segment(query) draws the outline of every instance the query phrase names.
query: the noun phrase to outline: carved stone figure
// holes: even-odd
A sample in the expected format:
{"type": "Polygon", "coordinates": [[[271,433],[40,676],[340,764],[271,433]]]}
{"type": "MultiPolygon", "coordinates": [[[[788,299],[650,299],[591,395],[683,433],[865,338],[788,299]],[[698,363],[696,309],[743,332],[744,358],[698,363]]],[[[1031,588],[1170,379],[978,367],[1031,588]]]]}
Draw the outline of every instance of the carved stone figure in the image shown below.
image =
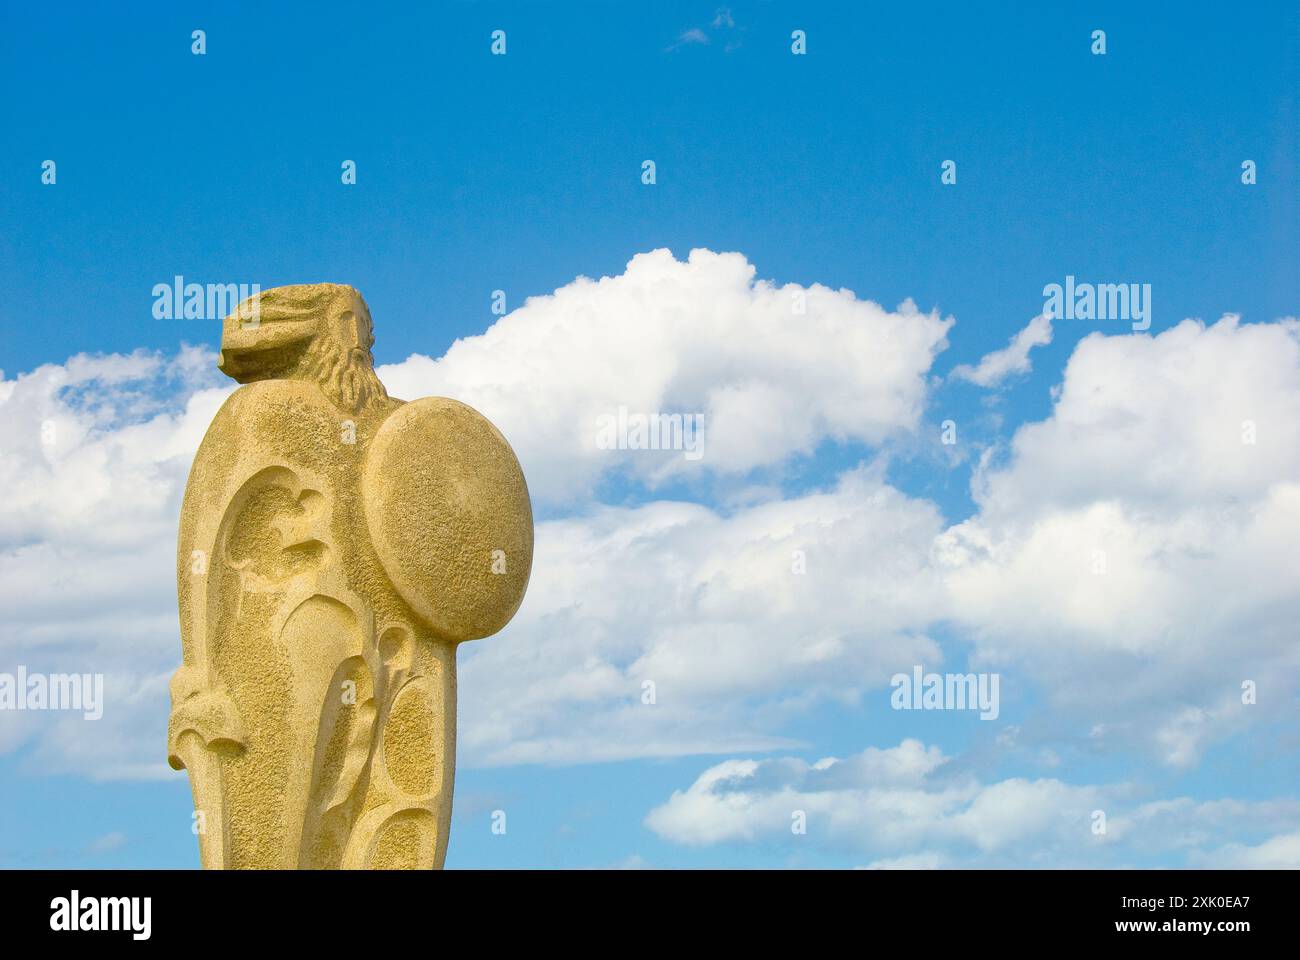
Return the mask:
{"type": "Polygon", "coordinates": [[[373,371],[371,317],[359,293],[347,285],[319,284],[273,288],[253,297],[223,321],[220,370],[243,385],[228,398],[210,425],[194,460],[182,505],[178,545],[178,589],[183,662],[171,681],[169,764],[190,773],[202,864],[207,868],[441,868],[447,848],[454,771],[457,644],[500,631],[522,602],[531,567],[533,534],[530,502],[522,471],[508,443],[486,419],[465,404],[438,397],[406,403],[389,397],[373,371]]]}

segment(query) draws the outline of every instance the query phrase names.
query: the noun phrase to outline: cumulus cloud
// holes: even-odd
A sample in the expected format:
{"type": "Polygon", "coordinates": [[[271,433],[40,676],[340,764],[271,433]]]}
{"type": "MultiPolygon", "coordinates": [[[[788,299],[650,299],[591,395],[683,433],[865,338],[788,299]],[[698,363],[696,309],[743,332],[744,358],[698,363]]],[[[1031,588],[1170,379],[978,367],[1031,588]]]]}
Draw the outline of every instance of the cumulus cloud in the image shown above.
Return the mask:
{"type": "Polygon", "coordinates": [[[416,355],[378,371],[395,396],[446,395],[473,405],[497,424],[519,455],[535,499],[566,503],[587,498],[602,474],[618,470],[651,487],[670,479],[713,474],[735,475],[811,452],[825,439],[874,443],[917,426],[926,400],[927,374],[952,322],[934,313],[920,313],[909,300],[892,312],[847,290],[755,280],[756,269],[740,254],[693,250],[684,262],[662,249],[634,257],[621,275],[593,280],[582,277],[548,295],[531,298],[479,336],[459,340],[439,359],[416,355]],[[704,457],[692,462],[679,451],[611,450],[598,446],[600,419],[624,407],[632,413],[704,414],[704,457]]]}
{"type": "MultiPolygon", "coordinates": [[[[878,465],[850,473],[831,489],[783,503],[773,487],[749,492],[745,508],[725,512],[685,502],[648,503],[632,509],[582,505],[571,518],[538,526],[536,573],[524,608],[507,632],[464,656],[462,754],[469,762],[574,761],[788,746],[778,729],[784,717],[825,697],[850,697],[916,658],[939,659],[937,646],[914,627],[939,590],[918,561],[942,524],[936,508],[893,491],[878,465]],[[868,575],[859,561],[865,551],[891,558],[868,575]],[[794,573],[796,550],[804,559],[820,577],[794,573]],[[658,686],[655,706],[641,703],[646,680],[658,686]]],[[[640,411],[702,410],[708,419],[705,470],[738,473],[809,451],[827,437],[878,441],[917,424],[925,399],[927,370],[951,322],[906,305],[891,313],[846,291],[759,282],[744,256],[697,250],[684,262],[663,250],[636,257],[620,277],[575,281],[546,297],[534,298],[480,336],[458,342],[438,361],[418,356],[380,370],[393,395],[450,394],[473,404],[498,422],[521,455],[534,495],[568,500],[609,472],[628,471],[650,484],[691,466],[681,455],[596,449],[593,416],[623,404],[640,411]]],[[[15,715],[0,750],[33,741],[30,760],[43,768],[114,777],[166,776],[157,739],[166,717],[166,683],[178,656],[174,587],[175,522],[190,461],[207,424],[232,387],[215,373],[212,354],[188,348],[175,355],[78,356],[0,383],[0,471],[8,495],[0,504],[0,593],[12,625],[2,645],[6,660],[35,670],[104,672],[108,705],[95,725],[73,717],[15,715]]]]}
{"type": "MultiPolygon", "coordinates": [[[[933,507],[896,495],[877,477],[846,480],[837,492],[788,505],[769,501],[729,517],[690,503],[662,503],[631,510],[603,510],[538,528],[537,576],[516,626],[466,663],[463,682],[473,708],[464,749],[487,760],[553,758],[584,759],[782,745],[762,711],[733,726],[746,694],[767,698],[771,712],[781,713],[783,670],[809,680],[810,696],[852,690],[882,670],[882,644],[933,654],[932,642],[905,629],[925,602],[912,590],[861,582],[859,597],[880,599],[884,615],[863,631],[864,606],[839,602],[846,583],[791,574],[793,550],[811,552],[813,564],[848,566],[872,542],[898,555],[901,572],[939,526],[933,507]],[[662,685],[657,710],[636,712],[643,677],[662,685]],[[610,744],[623,727],[651,735],[631,751],[610,744]],[[752,631],[746,602],[772,615],[766,630],[752,631]],[[845,656],[862,669],[846,684],[833,676],[845,656]],[[608,730],[581,720],[586,711],[607,716],[608,730]],[[832,623],[819,614],[828,607],[842,610],[832,623]]],[[[877,439],[915,424],[924,401],[924,373],[950,322],[905,307],[892,314],[847,292],[760,283],[743,257],[696,251],[684,263],[661,251],[636,258],[620,277],[578,281],[521,307],[482,336],[459,342],[439,361],[416,357],[381,371],[395,395],[458,395],[494,417],[521,452],[534,493],[562,496],[634,461],[593,447],[591,414],[623,404],[642,410],[700,409],[710,418],[709,467],[739,471],[808,449],[827,435],[877,439]]],[[[0,504],[0,596],[10,617],[5,659],[36,669],[104,672],[109,706],[98,724],[54,715],[7,724],[5,749],[35,737],[32,759],[48,769],[79,769],[103,776],[149,776],[163,772],[155,740],[166,714],[166,682],[177,656],[174,586],[174,526],[189,463],[208,422],[232,387],[216,377],[211,354],[189,348],[178,355],[79,356],[0,383],[3,500],[0,504]]],[[[647,479],[680,468],[678,455],[655,465],[647,479]]]]}
{"type": "Polygon", "coordinates": [[[1223,845],[1219,838],[1229,830],[1265,835],[1300,823],[1300,801],[1189,800],[1141,801],[1131,783],[1073,785],[1055,778],[982,780],[936,748],[907,738],[891,749],[871,747],[849,758],[828,757],[811,764],[797,758],[729,759],[708,768],[686,789],[677,791],[647,814],[644,825],[666,840],[695,847],[739,842],[785,848],[806,842],[846,854],[874,856],[866,866],[877,869],[925,869],[941,867],[1134,866],[1155,855],[1189,866],[1219,865],[1266,866],[1295,862],[1296,833],[1273,837],[1258,846],[1223,845]],[[807,832],[799,835],[790,828],[799,816],[807,832]]]}
{"type": "Polygon", "coordinates": [[[1300,830],[1274,837],[1256,845],[1226,844],[1215,850],[1198,854],[1193,858],[1197,866],[1225,869],[1300,869],[1300,830]]]}
{"type": "Polygon", "coordinates": [[[1300,676],[1300,655],[1286,634],[1300,616],[1300,587],[1289,560],[1300,533],[1300,323],[1242,324],[1231,315],[1210,326],[1189,320],[1158,335],[1091,336],[1082,340],[1068,363],[1051,417],[1018,429],[1005,464],[986,462],[973,481],[979,512],[941,535],[935,548],[950,592],[950,611],[988,662],[1021,663],[1049,691],[1054,703],[1088,719],[1119,722],[1173,766],[1192,765],[1207,745],[1237,732],[1251,719],[1283,718],[1300,676]],[[1255,705],[1241,702],[1245,680],[1268,689],[1255,705]]]}
{"type": "Polygon", "coordinates": [[[887,689],[887,677],[918,662],[937,663],[941,650],[915,625],[925,623],[943,589],[926,562],[928,547],[943,525],[933,504],[908,498],[883,482],[879,466],[847,472],[832,489],[786,500],[768,500],[725,514],[698,504],[655,502],[632,508],[604,507],[574,518],[543,523],[537,527],[533,581],[515,621],[493,641],[464,649],[461,671],[461,755],[470,763],[589,760],[769,748],[787,742],[774,734],[791,714],[825,700],[853,700],[869,688],[887,689]],[[654,704],[643,703],[645,690],[653,688],[654,704]]]}
{"type": "Polygon", "coordinates": [[[1011,338],[1007,347],[987,354],[974,366],[962,364],[954,368],[950,375],[953,379],[966,380],[984,388],[997,386],[1010,376],[1027,373],[1031,368],[1029,353],[1035,347],[1050,344],[1052,337],[1051,319],[1044,315],[1039,315],[1011,338]]]}
{"type": "MultiPolygon", "coordinates": [[[[1020,427],[1005,450],[990,451],[975,475],[975,514],[950,526],[934,503],[891,486],[884,455],[795,497],[750,470],[780,466],[829,439],[883,444],[916,428],[925,408],[929,368],[951,322],[905,304],[893,313],[844,291],[760,282],[744,256],[694,251],[685,262],[662,250],[636,257],[620,276],[576,281],[524,305],[438,359],[416,356],[380,370],[394,396],[451,395],[473,404],[499,424],[520,455],[535,496],[568,509],[538,526],[534,578],[518,617],[501,635],[461,650],[461,756],[464,763],[572,762],[793,748],[794,721],[819,704],[887,703],[891,674],[965,659],[1037,687],[1052,710],[1006,741],[1014,756],[1057,757],[1072,744],[1090,751],[1141,748],[1178,767],[1193,767],[1211,744],[1285,718],[1300,670],[1288,625],[1300,618],[1300,588],[1289,571],[1300,524],[1300,324],[1184,323],[1157,336],[1088,336],[1073,352],[1047,419],[1020,427]],[[617,408],[706,413],[706,457],[696,465],[671,452],[598,450],[593,416],[617,408]],[[603,478],[621,473],[650,487],[691,472],[732,479],[741,497],[600,504],[591,495],[603,478]],[[1259,684],[1258,704],[1242,704],[1243,680],[1259,684]]],[[[172,356],[76,357],[0,383],[0,597],[11,626],[0,645],[5,661],[35,669],[105,672],[109,705],[101,722],[15,714],[0,730],[0,750],[28,742],[41,768],[133,777],[160,774],[167,679],[179,659],[174,592],[175,520],[192,453],[229,387],[201,349],[172,356]]],[[[881,864],[915,852],[879,850],[881,864]]]]}
{"type": "Polygon", "coordinates": [[[42,769],[114,777],[165,776],[158,732],[166,728],[167,680],[178,650],[175,598],[175,531],[181,493],[197,443],[230,387],[219,385],[211,353],[187,347],[171,358],[140,351],[132,355],[76,356],[64,364],[50,364],[0,384],[0,485],[0,604],[7,618],[0,650],[7,671],[22,665],[34,672],[103,673],[105,707],[101,720],[85,720],[80,713],[15,713],[6,719],[2,750],[35,739],[33,759],[42,769]]]}
{"type": "Polygon", "coordinates": [[[892,749],[869,748],[849,759],[826,758],[812,765],[795,758],[725,761],[708,769],[686,790],[677,792],[646,816],[646,826],[664,838],[685,844],[706,845],[729,841],[772,841],[794,835],[790,826],[799,811],[806,817],[807,835],[816,842],[894,857],[921,850],[936,856],[929,848],[937,845],[962,851],[967,856],[1016,855],[1069,841],[1072,834],[1086,841],[1091,835],[1089,818],[1101,795],[1095,788],[1070,786],[1054,779],[1027,780],[1015,778],[987,784],[947,769],[949,760],[939,749],[908,738],[892,749]]]}
{"type": "Polygon", "coordinates": [[[878,467],[854,470],[825,492],[787,499],[769,492],[742,509],[723,512],[696,505],[658,503],[629,509],[604,509],[538,528],[538,580],[512,630],[466,656],[464,680],[473,691],[466,756],[476,762],[617,757],[725,750],[729,738],[770,746],[794,714],[820,702],[878,695],[883,664],[937,666],[946,656],[1009,674],[1013,684],[1033,683],[1053,708],[1015,748],[1038,765],[1059,766],[1062,752],[1139,749],[1174,767],[1193,767],[1209,746],[1286,719],[1300,678],[1300,653],[1287,635],[1300,616],[1300,589],[1287,558],[1300,535],[1300,365],[1294,321],[1246,326],[1230,316],[1211,326],[1190,321],[1157,336],[1086,337],[1067,366],[1051,417],[1018,430],[1003,461],[987,460],[975,476],[976,514],[947,528],[933,505],[889,487],[878,467]],[[939,622],[956,626],[958,642],[941,648],[929,638],[939,622]],[[1186,458],[1193,476],[1168,477],[1161,458],[1186,458]],[[643,707],[637,697],[645,680],[657,683],[659,706],[643,707]],[[803,549],[807,574],[792,576],[788,558],[803,549]],[[1253,702],[1243,702],[1243,682],[1259,688],[1253,702]],[[534,653],[542,647],[559,655],[548,663],[534,653]],[[1254,411],[1225,421],[1222,410],[1254,411]]]}
{"type": "Polygon", "coordinates": [[[1221,506],[1263,497],[1276,483],[1300,480],[1300,320],[1244,324],[1231,314],[1211,325],[1188,319],[1156,336],[1092,334],[1081,341],[1069,359],[1050,418],[1020,427],[1012,441],[1010,465],[987,469],[975,485],[982,513],[995,521],[1033,522],[1045,512],[1122,499],[1154,514],[1173,515],[1191,505],[1221,506]]]}

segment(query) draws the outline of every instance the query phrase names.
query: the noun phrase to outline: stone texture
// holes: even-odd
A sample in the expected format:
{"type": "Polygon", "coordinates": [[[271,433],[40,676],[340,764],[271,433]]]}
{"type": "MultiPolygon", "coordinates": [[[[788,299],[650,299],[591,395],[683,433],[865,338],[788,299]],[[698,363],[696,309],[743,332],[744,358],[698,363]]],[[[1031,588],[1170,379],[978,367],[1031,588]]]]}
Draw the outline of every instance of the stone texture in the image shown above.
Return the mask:
{"type": "Polygon", "coordinates": [[[356,289],[332,283],[265,290],[224,320],[220,369],[242,384],[213,419],[195,458],[182,506],[178,545],[178,587],[183,663],[172,679],[168,761],[191,776],[202,863],[207,868],[440,868],[447,848],[454,771],[457,643],[490,635],[506,625],[523,599],[531,567],[533,529],[526,483],[509,444],[483,416],[455,400],[427,398],[408,403],[388,397],[373,370],[370,313],[356,289]]]}

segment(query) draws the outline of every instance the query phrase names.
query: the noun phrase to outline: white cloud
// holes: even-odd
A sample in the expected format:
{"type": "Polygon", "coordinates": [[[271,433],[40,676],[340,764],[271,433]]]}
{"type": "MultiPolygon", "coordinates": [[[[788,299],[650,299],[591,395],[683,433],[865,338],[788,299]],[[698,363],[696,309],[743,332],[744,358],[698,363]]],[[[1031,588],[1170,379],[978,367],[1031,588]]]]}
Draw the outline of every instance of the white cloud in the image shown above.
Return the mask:
{"type": "MultiPolygon", "coordinates": [[[[933,505],[903,496],[883,482],[880,464],[848,474],[831,490],[781,502],[774,488],[754,488],[728,513],[689,503],[663,502],[632,508],[587,506],[573,518],[539,524],[534,578],[523,610],[506,632],[463,653],[461,756],[470,762],[573,761],[783,747],[782,719],[826,697],[851,698],[906,664],[940,659],[936,644],[914,629],[941,591],[922,559],[942,523],[933,505]],[[793,574],[794,550],[803,550],[814,576],[793,574]],[[643,681],[657,683],[657,704],[641,704],[643,681]],[[864,569],[863,555],[885,558],[864,569]]],[[[481,336],[459,342],[438,362],[417,356],[381,371],[395,395],[451,394],[470,401],[498,422],[520,451],[533,492],[564,498],[609,470],[632,469],[650,481],[684,467],[680,457],[642,465],[634,453],[599,452],[577,427],[619,402],[644,410],[702,408],[710,418],[707,465],[736,472],[810,449],[827,436],[877,440],[915,424],[925,400],[925,372],[950,323],[907,306],[892,314],[845,291],[756,283],[744,257],[697,251],[684,263],[661,251],[635,258],[624,275],[595,282],[583,279],[526,304],[481,336]],[[794,313],[795,294],[805,298],[806,313],[794,313]]],[[[7,723],[3,750],[34,739],[30,761],[48,770],[80,770],[96,777],[167,776],[160,747],[167,707],[166,682],[179,657],[174,589],[176,515],[193,452],[230,386],[215,373],[212,355],[188,348],[177,355],[79,356],[0,383],[3,499],[0,509],[0,594],[12,626],[0,647],[6,660],[32,669],[106,673],[106,712],[96,723],[54,715],[7,723]]]]}
{"type": "Polygon", "coordinates": [[[884,858],[874,861],[861,868],[869,870],[931,870],[948,868],[951,864],[942,854],[932,851],[905,855],[898,857],[884,858]]]}
{"type": "Polygon", "coordinates": [[[774,732],[791,713],[828,699],[851,699],[874,687],[887,703],[887,677],[918,662],[938,663],[942,653],[915,625],[926,621],[943,588],[927,567],[926,551],[943,524],[932,504],[907,498],[882,482],[879,468],[863,468],[844,475],[833,489],[792,499],[760,502],[725,515],[697,504],[658,502],[635,508],[598,508],[587,515],[538,525],[532,583],[520,612],[501,635],[463,649],[461,673],[461,756],[470,763],[586,760],[769,748],[785,742],[774,732]],[[642,703],[644,682],[654,682],[655,704],[642,703]],[[808,574],[795,574],[796,563],[806,563],[808,574]]]}
{"type": "Polygon", "coordinates": [[[1039,315],[1011,338],[1007,347],[987,354],[974,366],[962,364],[954,368],[950,375],[953,379],[966,380],[982,387],[990,388],[998,385],[1010,376],[1029,372],[1031,368],[1029,353],[1035,347],[1049,344],[1052,339],[1052,322],[1046,315],[1039,315]]]}
{"type": "Polygon", "coordinates": [[[45,771],[86,773],[98,777],[168,776],[164,753],[168,677],[179,654],[175,592],[175,527],[181,494],[195,447],[229,388],[219,385],[212,355],[187,347],[171,358],[140,352],[127,356],[75,356],[63,365],[46,365],[0,385],[0,546],[0,606],[7,620],[0,655],[9,671],[20,665],[39,672],[105,673],[105,711],[99,720],[85,720],[81,713],[15,713],[6,718],[2,750],[35,739],[32,761],[45,771]]]}
{"type": "Polygon", "coordinates": [[[1300,830],[1274,837],[1257,845],[1227,844],[1216,850],[1195,856],[1195,865],[1223,869],[1300,869],[1300,830]]]}
{"type": "MultiPolygon", "coordinates": [[[[539,525],[535,576],[524,609],[506,633],[464,655],[462,755],[472,761],[585,760],[783,746],[781,718],[820,698],[853,696],[906,662],[939,656],[933,641],[911,629],[939,591],[919,560],[941,525],[936,509],[888,488],[878,467],[848,475],[835,489],[783,503],[759,488],[743,507],[725,514],[690,503],[652,503],[636,508],[587,507],[574,518],[539,525]],[[804,550],[819,577],[792,574],[793,550],[804,550]],[[658,684],[658,704],[642,706],[641,683],[658,684]],[[860,568],[864,551],[890,558],[874,571],[860,568]]],[[[705,464],[716,472],[739,472],[811,449],[825,437],[877,440],[915,425],[925,401],[925,373],[950,323],[905,305],[893,314],[846,291],[758,283],[744,256],[697,250],[683,263],[664,250],[636,257],[619,277],[575,281],[547,297],[534,298],[480,336],[457,342],[440,361],[416,356],[381,371],[394,395],[452,394],[473,403],[499,423],[521,454],[533,493],[564,500],[611,470],[628,469],[649,483],[687,468],[687,460],[596,450],[587,430],[596,414],[622,403],[639,410],[703,410],[709,418],[705,464]]],[[[179,656],[174,595],[175,521],[192,453],[230,386],[215,373],[212,355],[189,348],[177,355],[79,356],[0,383],[0,472],[7,494],[0,504],[0,593],[12,627],[0,646],[6,660],[36,669],[106,673],[107,711],[95,724],[58,715],[7,724],[4,749],[34,738],[31,761],[46,769],[119,777],[167,775],[161,762],[167,679],[179,656]]]]}
{"type": "Polygon", "coordinates": [[[1189,506],[1221,507],[1263,497],[1276,483],[1300,481],[1300,321],[1289,319],[1273,323],[1241,324],[1235,316],[1226,316],[1211,326],[1189,319],[1156,336],[1092,334],[1080,342],[1071,356],[1050,419],[1021,426],[1012,442],[1010,467],[988,469],[976,487],[982,512],[992,520],[1033,522],[1044,512],[1121,499],[1156,515],[1169,516],[1189,506]],[[1255,443],[1242,442],[1253,429],[1255,443]]]}
{"type": "Polygon", "coordinates": [[[926,397],[926,376],[952,322],[905,302],[893,313],[846,290],[755,281],[755,268],[741,254],[693,250],[684,262],[663,249],[635,256],[621,275],[594,280],[580,278],[549,295],[531,298],[479,336],[458,340],[440,360],[417,355],[378,371],[394,396],[446,395],[469,403],[498,425],[519,455],[535,499],[558,502],[583,500],[603,473],[622,469],[651,487],[672,478],[699,478],[702,473],[739,474],[811,451],[824,439],[874,443],[918,425],[926,397]],[[679,452],[601,450],[596,443],[598,419],[623,405],[633,412],[704,413],[704,459],[692,463],[679,452]]]}
{"type": "Polygon", "coordinates": [[[1156,336],[1090,336],[1081,342],[1068,364],[1051,418],[1018,429],[1005,465],[985,465],[974,483],[979,512],[941,536],[936,550],[949,588],[951,616],[973,636],[979,655],[989,662],[1021,664],[1048,691],[1055,704],[1088,721],[1126,725],[1128,742],[1143,741],[1170,765],[1191,766],[1207,745],[1243,729],[1250,718],[1280,720],[1300,677],[1300,657],[1289,637],[1289,625],[1300,619],[1300,588],[1290,558],[1300,534],[1300,323],[1243,324],[1227,316],[1211,327],[1189,320],[1156,336]],[[1256,705],[1243,705],[1240,686],[1247,679],[1269,688],[1256,705]]]}
{"type": "Polygon", "coordinates": [[[614,866],[613,869],[628,870],[649,870],[654,868],[651,864],[638,854],[632,854],[625,858],[614,866]]]}
{"type": "MultiPolygon", "coordinates": [[[[710,41],[710,33],[704,27],[692,27],[681,32],[676,41],[668,46],[665,52],[672,52],[686,45],[708,45],[710,41]]],[[[729,8],[718,8],[708,25],[710,29],[723,36],[735,36],[727,32],[736,30],[736,23],[729,8]]],[[[724,50],[728,52],[740,46],[740,40],[731,39],[726,42],[724,50]]]]}
{"type": "MultiPolygon", "coordinates": [[[[1278,410],[1296,409],[1300,380],[1293,323],[1241,326],[1230,318],[1208,328],[1190,321],[1157,337],[1093,337],[1084,341],[1068,367],[1052,418],[1020,429],[1004,466],[986,466],[977,480],[977,515],[946,530],[932,505],[890,488],[877,468],[855,471],[826,492],[783,500],[762,489],[727,513],[685,503],[602,509],[538,528],[537,579],[515,625],[466,656],[466,757],[472,762],[559,761],[726,750],[738,738],[771,748],[792,714],[826,700],[878,695],[883,664],[937,666],[944,656],[927,632],[940,620],[955,624],[981,667],[1002,671],[1022,689],[1032,680],[1053,707],[1050,724],[1038,719],[1024,749],[1036,765],[1061,766],[1063,749],[1142,749],[1176,767],[1194,766],[1208,746],[1283,718],[1300,676],[1300,657],[1286,631],[1300,616],[1300,590],[1287,559],[1300,530],[1298,444],[1263,452],[1254,470],[1238,474],[1207,455],[1238,500],[1216,501],[1191,477],[1166,501],[1122,478],[1105,459],[1116,421],[1105,404],[1122,400],[1131,412],[1119,421],[1133,437],[1123,454],[1131,478],[1172,448],[1195,448],[1211,414],[1198,386],[1213,369],[1214,405],[1255,410],[1277,444],[1278,410]],[[792,577],[787,560],[794,549],[805,549],[808,574],[792,577]],[[659,705],[642,707],[639,685],[648,678],[657,684],[659,705]],[[1249,679],[1261,687],[1257,704],[1243,704],[1240,684],[1249,679]],[[1144,356],[1139,376],[1128,354],[1144,356]]],[[[1242,456],[1239,430],[1219,456],[1242,456]]]]}
{"type": "Polygon", "coordinates": [[[1053,779],[1036,780],[1008,779],[987,785],[945,768],[950,760],[937,748],[909,738],[891,749],[870,748],[845,760],[829,758],[811,766],[798,759],[728,760],[707,769],[687,790],[677,792],[646,816],[646,826],[666,839],[693,846],[732,841],[772,842],[792,835],[791,824],[798,810],[806,816],[807,836],[817,844],[893,857],[938,846],[967,857],[1022,856],[1047,844],[1068,843],[1071,835],[1090,838],[1090,815],[1100,796],[1095,788],[1072,787],[1053,779]]]}
{"type": "Polygon", "coordinates": [[[126,845],[127,839],[123,832],[115,831],[100,836],[90,842],[86,849],[89,854],[102,854],[112,852],[120,849],[126,845]]]}
{"type": "MultiPolygon", "coordinates": [[[[1209,745],[1285,717],[1300,669],[1289,625],[1300,619],[1300,589],[1291,573],[1300,517],[1300,324],[1184,323],[1157,336],[1087,337],[1074,351],[1049,418],[1020,428],[1003,457],[989,456],[977,475],[975,516],[947,529],[937,506],[885,482],[885,459],[849,471],[823,489],[783,499],[778,483],[749,485],[743,474],[835,438],[884,443],[916,426],[926,402],[926,373],[949,323],[905,305],[893,314],[843,291],[763,284],[743,256],[694,251],[684,263],[661,251],[636,257],[620,277],[577,281],[527,304],[436,360],[417,356],[381,370],[394,395],[457,395],[494,418],[520,453],[533,493],[572,505],[572,515],[538,524],[534,579],[518,617],[502,634],[461,651],[461,756],[464,763],[572,762],[699,753],[730,754],[791,747],[791,721],[819,703],[888,702],[890,674],[963,656],[1005,673],[1004,704],[1031,680],[1051,707],[1048,718],[1014,717],[1027,728],[1008,749],[1057,763],[1072,744],[1091,750],[1144,748],[1174,766],[1194,766],[1209,745]],[[582,500],[602,477],[619,470],[651,484],[688,475],[684,458],[596,450],[582,424],[618,403],[645,410],[704,410],[710,418],[703,471],[735,480],[715,507],[673,500],[609,507],[582,500]],[[943,651],[930,633],[941,620],[959,637],[943,651]],[[1259,683],[1258,705],[1240,703],[1241,680],[1259,683]],[[1240,443],[1245,419],[1254,421],[1256,444],[1240,443]],[[644,681],[655,682],[656,704],[642,704],[644,681]],[[794,551],[804,551],[807,573],[793,573],[794,551]],[[1105,574],[1092,574],[1096,549],[1104,553],[1105,574]],[[806,314],[792,313],[795,294],[806,297],[806,314]]],[[[176,356],[76,357],[0,384],[0,598],[11,625],[0,645],[5,661],[38,669],[106,672],[110,702],[101,722],[17,716],[1,730],[0,750],[35,740],[32,761],[47,769],[136,777],[161,773],[167,678],[179,659],[174,592],[175,517],[192,452],[228,389],[200,350],[176,356]],[[54,444],[41,444],[43,423],[54,423],[54,444]]],[[[1046,787],[1013,786],[1008,801],[1046,787]]]]}
{"type": "Polygon", "coordinates": [[[876,857],[868,866],[877,869],[927,869],[940,867],[1083,866],[1135,866],[1154,856],[1185,865],[1279,866],[1292,864],[1300,848],[1293,833],[1277,836],[1256,847],[1220,845],[1225,830],[1257,834],[1300,826],[1300,801],[1193,800],[1186,798],[1140,803],[1132,784],[1072,785],[1057,779],[1009,778],[986,782],[933,747],[910,738],[891,748],[869,748],[847,759],[828,758],[811,765],[797,758],[729,759],[706,769],[686,790],[678,790],[648,814],[644,825],[666,840],[690,846],[742,843],[775,846],[807,843],[848,856],[864,854],[876,857]],[[796,836],[790,828],[796,812],[803,812],[806,834],[796,836]],[[1097,832],[1098,810],[1105,814],[1104,831],[1097,832]]]}

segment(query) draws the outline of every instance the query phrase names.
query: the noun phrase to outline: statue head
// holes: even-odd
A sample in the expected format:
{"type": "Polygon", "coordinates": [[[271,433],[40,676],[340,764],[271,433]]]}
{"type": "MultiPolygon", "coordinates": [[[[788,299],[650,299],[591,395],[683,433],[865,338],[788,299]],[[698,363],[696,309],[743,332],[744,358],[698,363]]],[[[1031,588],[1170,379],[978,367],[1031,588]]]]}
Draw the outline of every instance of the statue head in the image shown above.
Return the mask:
{"type": "Polygon", "coordinates": [[[371,350],[374,340],[369,310],[359,292],[349,285],[325,283],[276,287],[262,292],[242,302],[223,322],[219,370],[242,384],[275,378],[316,382],[336,406],[353,413],[373,400],[386,398],[386,392],[374,373],[371,350]]]}

